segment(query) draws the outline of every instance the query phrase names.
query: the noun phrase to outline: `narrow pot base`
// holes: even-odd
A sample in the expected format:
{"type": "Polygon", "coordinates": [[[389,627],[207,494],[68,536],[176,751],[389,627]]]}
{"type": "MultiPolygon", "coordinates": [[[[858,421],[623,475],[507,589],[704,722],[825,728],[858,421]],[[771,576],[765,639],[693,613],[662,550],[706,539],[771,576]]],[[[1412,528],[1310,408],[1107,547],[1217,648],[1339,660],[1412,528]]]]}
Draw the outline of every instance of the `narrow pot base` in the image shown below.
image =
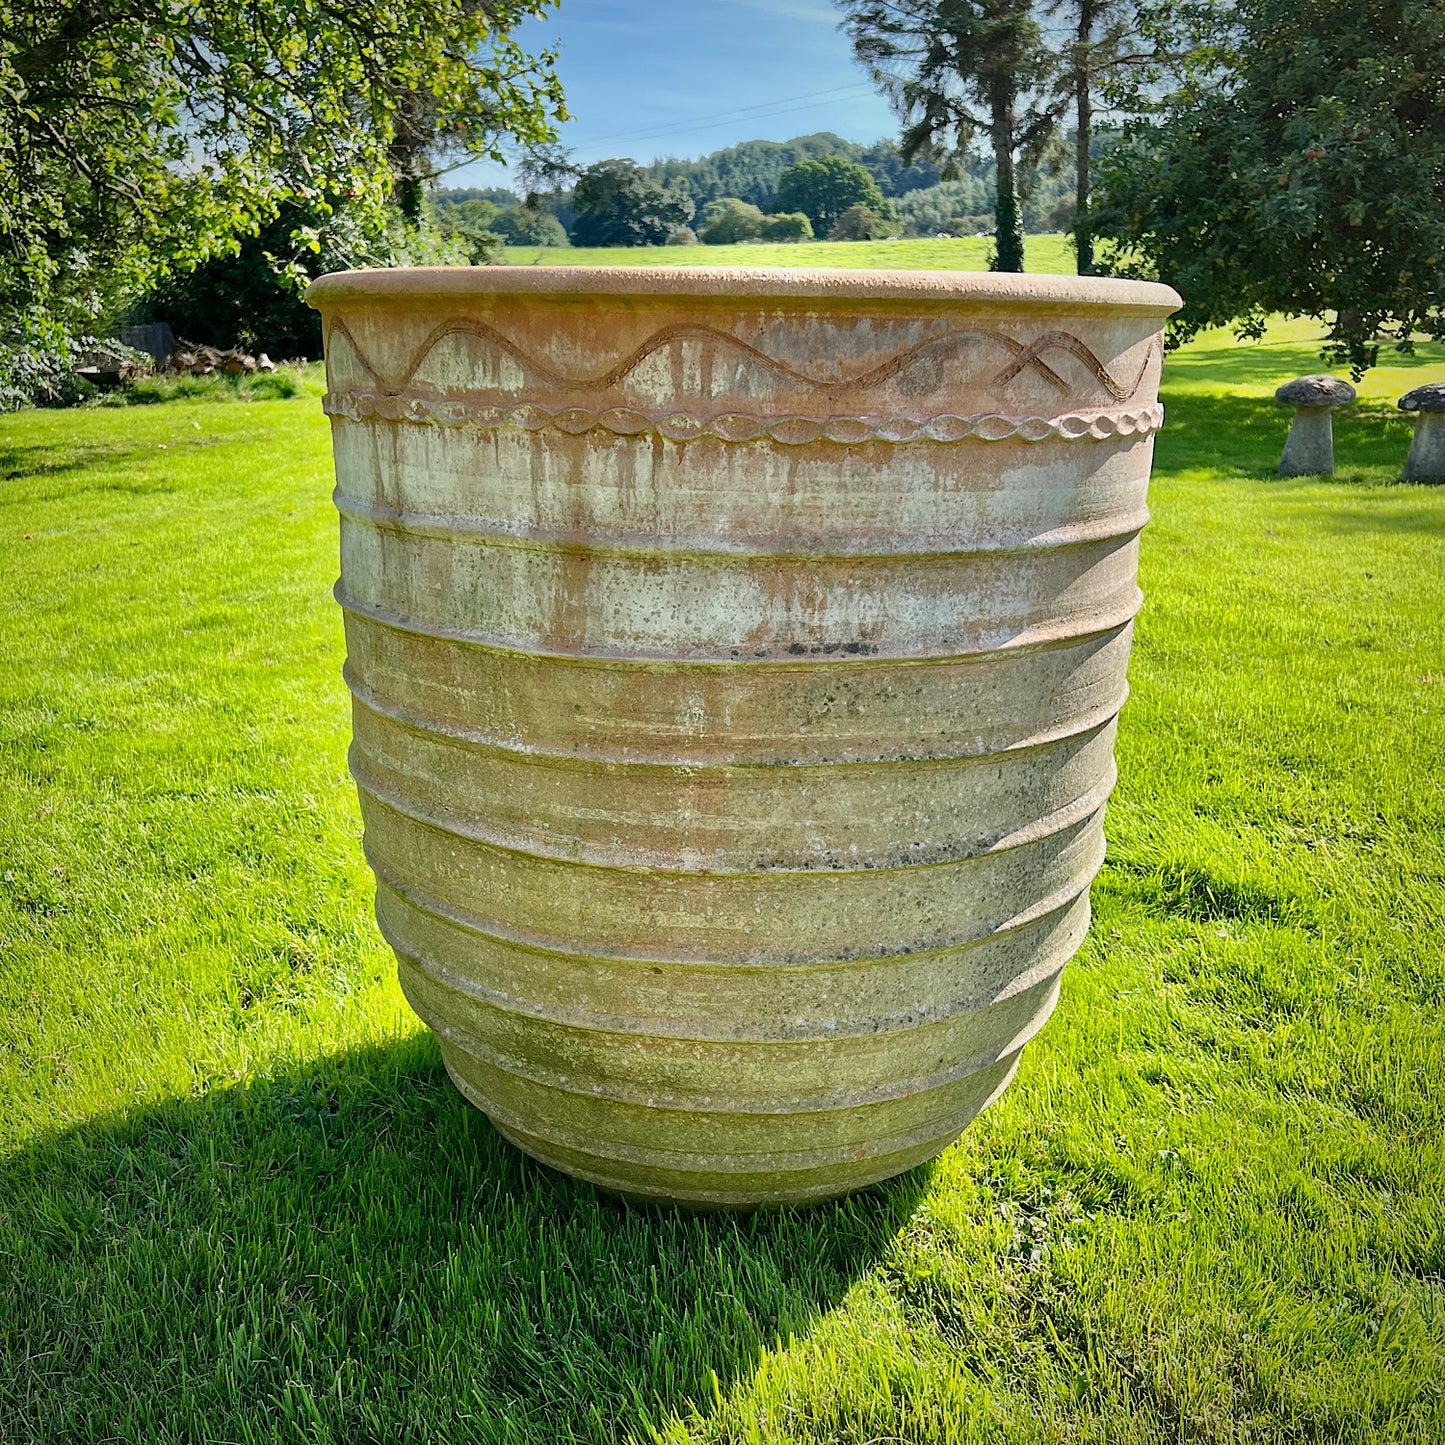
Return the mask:
{"type": "MultiPolygon", "coordinates": [[[[978,1115],[1000,1097],[1017,1073],[1019,1053],[1006,1062],[987,1096],[963,1118],[954,1119],[940,1136],[899,1152],[871,1158],[866,1168],[824,1182],[790,1186],[781,1184],[777,1176],[750,1178],[746,1175],[733,1175],[733,1189],[670,1187],[647,1187],[645,1172],[633,1180],[621,1180],[606,1167],[617,1162],[568,1149],[501,1122],[476,1089],[460,1075],[444,1052],[445,1066],[454,1085],[468,1102],[486,1115],[501,1137],[539,1164],[587,1182],[629,1204],[652,1208],[673,1206],[695,1213],[736,1212],[805,1207],[834,1200],[887,1181],[931,1161],[945,1151],[978,1115]]],[[[996,1074],[998,1065],[983,1073],[996,1074]]],[[[816,1171],[798,1170],[809,1175],[816,1171]]]]}

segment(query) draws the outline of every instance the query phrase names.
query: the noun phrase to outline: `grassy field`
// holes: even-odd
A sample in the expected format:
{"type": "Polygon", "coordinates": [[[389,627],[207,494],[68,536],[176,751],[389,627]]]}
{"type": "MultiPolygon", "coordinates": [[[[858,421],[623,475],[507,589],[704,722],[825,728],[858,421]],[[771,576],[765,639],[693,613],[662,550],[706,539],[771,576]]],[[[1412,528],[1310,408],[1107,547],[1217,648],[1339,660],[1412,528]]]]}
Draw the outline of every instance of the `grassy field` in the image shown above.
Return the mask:
{"type": "MultiPolygon", "coordinates": [[[[1285,424],[1272,385],[1318,365],[1306,329],[1283,327],[1261,348],[1211,335],[1171,360],[1142,567],[1145,591],[1094,929],[1012,1090],[933,1166],[834,1208],[742,1219],[629,1212],[518,1157],[456,1093],[399,994],[376,928],[349,778],[328,437],[315,397],[0,416],[0,1165],[0,1441],[394,1441],[897,1442],[1424,1442],[1445,1439],[1445,920],[1445,595],[1445,490],[1395,484],[1409,429],[1379,405],[1342,417],[1335,480],[1274,479],[1285,424]]],[[[1440,348],[1368,383],[1377,401],[1445,368],[1440,348]]]]}
{"type": "MultiPolygon", "coordinates": [[[[519,265],[620,265],[785,267],[986,270],[992,241],[983,237],[861,242],[829,242],[600,248],[508,247],[504,253],[507,263],[519,265]]],[[[1064,235],[1051,234],[1026,237],[1026,260],[1031,272],[1066,273],[1074,271],[1074,255],[1064,235]]]]}

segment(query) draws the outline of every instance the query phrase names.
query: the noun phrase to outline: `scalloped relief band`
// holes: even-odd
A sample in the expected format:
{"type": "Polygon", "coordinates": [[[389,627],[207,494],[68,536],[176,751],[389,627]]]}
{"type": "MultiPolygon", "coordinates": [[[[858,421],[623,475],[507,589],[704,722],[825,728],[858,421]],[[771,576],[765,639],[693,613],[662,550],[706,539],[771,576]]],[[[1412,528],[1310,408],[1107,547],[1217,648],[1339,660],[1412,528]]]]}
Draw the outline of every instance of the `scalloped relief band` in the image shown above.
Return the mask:
{"type": "Polygon", "coordinates": [[[551,429],[577,436],[597,428],[623,437],[653,432],[669,440],[684,442],[709,436],[732,443],[766,439],[785,445],[802,445],[823,440],[852,445],[872,441],[899,444],[923,441],[952,443],[970,439],[985,441],[1101,440],[1149,436],[1161,427],[1164,416],[1163,404],[1064,414],[1055,417],[939,414],[928,418],[763,416],[728,413],[707,418],[679,411],[655,417],[624,406],[596,410],[574,407],[553,409],[530,403],[502,407],[458,399],[361,391],[327,393],[322,406],[327,415],[357,421],[382,420],[490,430],[513,426],[532,433],[551,429]]]}

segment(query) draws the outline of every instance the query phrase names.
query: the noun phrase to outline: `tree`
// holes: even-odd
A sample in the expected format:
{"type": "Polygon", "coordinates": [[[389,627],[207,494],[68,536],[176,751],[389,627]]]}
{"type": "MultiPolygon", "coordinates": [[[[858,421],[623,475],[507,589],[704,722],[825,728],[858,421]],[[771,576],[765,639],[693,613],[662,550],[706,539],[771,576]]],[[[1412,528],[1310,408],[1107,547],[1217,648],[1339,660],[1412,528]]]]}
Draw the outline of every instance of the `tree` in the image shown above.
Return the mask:
{"type": "Polygon", "coordinates": [[[855,55],[884,93],[904,127],[900,152],[906,162],[920,156],[945,156],[955,164],[945,166],[945,179],[958,174],[957,159],[981,132],[989,136],[996,173],[996,270],[1023,271],[1023,230],[1016,170],[1018,160],[1035,161],[1056,131],[1061,106],[1054,85],[1055,67],[1029,0],[838,0],[855,55]]]}
{"type": "Polygon", "coordinates": [[[616,246],[663,245],[674,228],[687,225],[696,210],[690,197],[680,190],[663,187],[628,159],[612,159],[587,167],[576,180],[573,198],[577,213],[572,240],[579,246],[616,246]]]}
{"type": "Polygon", "coordinates": [[[887,238],[897,225],[891,218],[860,203],[855,203],[840,216],[829,233],[828,239],[832,241],[864,241],[887,238]]]}
{"type": "Polygon", "coordinates": [[[815,234],[828,234],[841,215],[856,203],[887,215],[888,207],[875,180],[863,166],[835,155],[823,159],[803,161],[784,171],[778,182],[777,203],[780,210],[803,212],[808,216],[815,234]]]}
{"type": "Polygon", "coordinates": [[[1052,0],[1046,10],[1066,22],[1071,35],[1058,54],[1058,83],[1071,100],[1074,112],[1075,193],[1071,226],[1080,274],[1093,274],[1096,268],[1092,215],[1092,164],[1096,140],[1094,120],[1100,98],[1117,114],[1137,115],[1155,110],[1162,95],[1168,95],[1180,64],[1191,54],[1191,41],[1199,40],[1201,22],[1208,23],[1222,0],[1052,0]]]}
{"type": "Polygon", "coordinates": [[[528,145],[522,152],[514,172],[523,189],[525,207],[551,212],[569,237],[576,223],[576,208],[574,202],[574,188],[580,169],[572,160],[568,150],[555,141],[528,145]]]}
{"type": "Polygon", "coordinates": [[[765,217],[759,208],[736,198],[720,198],[708,203],[703,212],[704,225],[698,230],[698,238],[707,245],[735,244],[757,239],[763,230],[765,217]]]}
{"type": "Polygon", "coordinates": [[[1072,7],[1073,37],[1064,58],[1075,114],[1075,203],[1073,228],[1078,274],[1087,275],[1095,271],[1094,243],[1091,213],[1091,154],[1097,77],[1119,54],[1129,27],[1121,5],[1112,0],[1065,0],[1065,9],[1072,7]]]}
{"type": "Polygon", "coordinates": [[[973,176],[941,183],[936,186],[911,192],[899,200],[896,208],[907,235],[931,236],[943,232],[951,234],[975,234],[986,229],[989,203],[985,185],[973,176]]]}
{"type": "MultiPolygon", "coordinates": [[[[343,205],[355,222],[381,227],[393,186],[415,178],[421,152],[501,156],[503,140],[540,141],[566,115],[550,52],[531,57],[509,35],[524,16],[545,13],[551,0],[387,0],[352,6],[307,0],[0,0],[0,341],[24,347],[84,331],[157,283],[236,249],[291,205],[323,222],[343,205]],[[411,172],[394,171],[399,145],[409,149],[411,172]]],[[[322,244],[318,226],[302,226],[294,241],[315,252],[322,244]]]]}
{"type": "Polygon", "coordinates": [[[466,260],[472,264],[485,264],[496,256],[503,242],[496,223],[502,211],[496,204],[479,198],[435,207],[436,227],[442,236],[453,239],[464,251],[466,260]]]}
{"type": "Polygon", "coordinates": [[[566,231],[558,219],[551,211],[539,206],[524,205],[501,210],[492,222],[492,230],[508,244],[516,246],[565,247],[570,244],[566,231]]]}
{"type": "Polygon", "coordinates": [[[1183,86],[1168,99],[1158,120],[1138,121],[1100,159],[1096,230],[1119,246],[1118,271],[1164,279],[1178,288],[1186,303],[1172,330],[1179,339],[1206,325],[1238,322],[1244,335],[1258,335],[1271,312],[1327,319],[1329,355],[1360,373],[1375,361],[1382,332],[1408,352],[1417,333],[1445,340],[1445,86],[1439,57],[1445,53],[1445,7],[1406,0],[1368,0],[1349,6],[1322,0],[1240,0],[1217,14],[1213,45],[1199,51],[1183,86]]]}
{"type": "Polygon", "coordinates": [[[803,212],[781,212],[764,218],[759,238],[768,242],[798,242],[812,239],[814,234],[809,218],[803,212]]]}
{"type": "Polygon", "coordinates": [[[343,208],[335,208],[327,216],[289,203],[255,235],[242,238],[235,252],[212,257],[190,270],[172,274],[130,308],[129,320],[160,319],[169,322],[178,338],[224,348],[238,346],[280,357],[320,357],[322,349],[320,315],[304,303],[305,284],[321,275],[338,270],[404,265],[479,264],[495,258],[502,239],[489,229],[487,219],[496,208],[480,201],[472,206],[442,208],[463,212],[463,223],[415,231],[394,210],[380,229],[343,208]],[[287,284],[278,273],[278,257],[288,255],[292,236],[299,230],[313,231],[319,238],[317,251],[303,250],[297,262],[299,284],[287,284]]]}

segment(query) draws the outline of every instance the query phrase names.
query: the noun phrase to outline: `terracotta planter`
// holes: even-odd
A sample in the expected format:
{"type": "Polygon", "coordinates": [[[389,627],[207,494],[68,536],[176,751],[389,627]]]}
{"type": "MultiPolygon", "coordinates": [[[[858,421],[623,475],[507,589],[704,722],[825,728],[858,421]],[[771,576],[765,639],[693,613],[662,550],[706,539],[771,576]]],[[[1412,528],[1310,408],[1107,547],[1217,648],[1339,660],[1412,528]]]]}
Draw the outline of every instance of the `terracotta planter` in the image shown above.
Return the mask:
{"type": "Polygon", "coordinates": [[[397,953],[406,997],[437,1034],[453,1080],[508,1138],[542,1161],[628,1195],[704,1206],[796,1202],[836,1195],[908,1169],[942,1150],[1009,1082],[1087,928],[1130,640],[1165,318],[1178,301],[1168,288],[1140,283],[942,273],[494,268],[333,274],[309,293],[323,314],[342,528],[342,580],[358,780],[381,928],[397,953]]]}

